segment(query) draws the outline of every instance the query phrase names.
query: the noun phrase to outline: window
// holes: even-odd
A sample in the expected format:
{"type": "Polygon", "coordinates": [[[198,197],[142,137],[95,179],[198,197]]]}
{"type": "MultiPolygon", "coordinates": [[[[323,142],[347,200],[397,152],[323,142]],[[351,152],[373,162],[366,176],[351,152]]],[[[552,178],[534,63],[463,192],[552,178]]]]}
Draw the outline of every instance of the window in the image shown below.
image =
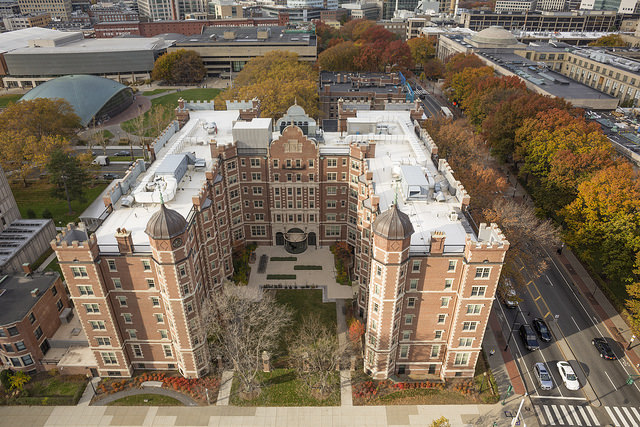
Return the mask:
{"type": "Polygon", "coordinates": [[[151,271],[151,264],[149,260],[142,260],[143,270],[146,271],[151,271]]]}
{"type": "Polygon", "coordinates": [[[42,330],[40,326],[39,326],[34,330],[34,334],[37,340],[40,339],[40,338],[43,334],[42,330]]]}
{"type": "Polygon", "coordinates": [[[445,290],[451,290],[452,288],[453,283],[453,279],[445,279],[444,291],[445,290]]]}
{"type": "Polygon", "coordinates": [[[279,163],[278,159],[274,159],[273,162],[273,166],[274,168],[278,168],[279,167],[279,163]]]}
{"type": "Polygon", "coordinates": [[[374,302],[373,307],[373,312],[378,313],[379,311],[379,304],[374,302]]]}
{"type": "Polygon", "coordinates": [[[11,361],[13,366],[16,367],[21,367],[22,365],[19,358],[10,358],[11,361]]]}
{"type": "Polygon", "coordinates": [[[336,200],[327,200],[327,208],[336,208],[337,205],[336,200]]]}
{"type": "Polygon", "coordinates": [[[421,261],[415,261],[414,259],[412,266],[412,272],[418,272],[420,271],[421,261]]]}
{"type": "Polygon", "coordinates": [[[264,225],[252,225],[251,228],[251,235],[254,236],[266,236],[266,226],[264,225]]]}
{"type": "Polygon", "coordinates": [[[147,278],[146,281],[149,289],[155,288],[155,283],[154,279],[151,278],[147,278]]]}
{"type": "Polygon", "coordinates": [[[73,277],[88,277],[86,267],[82,266],[78,267],[74,266],[75,267],[71,267],[71,272],[72,270],[73,277]]]}
{"type": "Polygon", "coordinates": [[[107,260],[108,268],[110,272],[116,272],[117,270],[117,268],[115,260],[109,259],[111,260],[107,260]]]}
{"type": "Polygon", "coordinates": [[[408,314],[410,315],[405,315],[405,325],[411,325],[413,322],[414,315],[408,314]]]}
{"type": "Polygon", "coordinates": [[[16,346],[17,351],[22,351],[26,349],[26,347],[24,343],[24,341],[20,341],[15,343],[15,348],[16,346]]]}
{"type": "Polygon", "coordinates": [[[463,323],[463,331],[475,331],[477,327],[478,322],[476,321],[466,321],[464,322],[463,323]]]}
{"type": "Polygon", "coordinates": [[[467,306],[467,314],[478,314],[481,312],[482,306],[481,304],[470,304],[468,305],[467,306]]]}
{"type": "Polygon", "coordinates": [[[405,341],[410,339],[410,337],[411,331],[403,331],[402,340],[405,341]]]}
{"type": "Polygon", "coordinates": [[[127,298],[124,296],[118,296],[116,297],[119,303],[120,307],[127,307],[127,298]]]}
{"type": "Polygon", "coordinates": [[[163,349],[165,357],[172,357],[172,350],[170,345],[163,345],[163,349]]]}
{"type": "Polygon", "coordinates": [[[377,265],[376,268],[376,275],[379,277],[381,277],[382,273],[382,269],[381,266],[377,265]]]}
{"type": "Polygon", "coordinates": [[[454,361],[454,365],[460,366],[467,365],[469,361],[469,359],[470,353],[456,353],[454,361]]]}
{"type": "Polygon", "coordinates": [[[374,345],[374,347],[377,343],[377,340],[375,336],[371,334],[370,336],[369,334],[369,344],[374,345]]]}
{"type": "Polygon", "coordinates": [[[339,237],[341,234],[341,226],[339,225],[327,225],[325,228],[325,236],[328,237],[339,237]]]}
{"type": "Polygon", "coordinates": [[[477,267],[476,269],[475,278],[478,279],[485,279],[489,278],[491,267],[477,267]]]}
{"type": "Polygon", "coordinates": [[[252,181],[260,181],[261,179],[261,173],[257,173],[253,172],[255,173],[251,173],[252,181]]]}
{"type": "Polygon", "coordinates": [[[91,303],[89,304],[83,304],[84,307],[86,311],[86,313],[92,314],[96,313],[100,313],[99,306],[98,304],[91,303]]]}
{"type": "Polygon", "coordinates": [[[449,297],[441,297],[441,307],[448,307],[449,303],[451,298],[449,297]]]}
{"type": "Polygon", "coordinates": [[[372,330],[376,330],[377,328],[377,323],[375,319],[371,319],[371,323],[370,325],[372,330]]]}
{"type": "Polygon", "coordinates": [[[90,320],[89,323],[93,331],[94,330],[104,330],[106,329],[105,324],[105,322],[101,320],[90,320]]]}
{"type": "Polygon", "coordinates": [[[466,337],[468,338],[460,338],[459,341],[459,346],[462,347],[472,347],[473,342],[473,338],[466,337]]]}
{"type": "Polygon", "coordinates": [[[185,277],[187,275],[186,270],[186,268],[184,264],[183,264],[178,267],[180,277],[185,277]]]}
{"type": "Polygon", "coordinates": [[[440,324],[444,324],[446,319],[446,314],[439,314],[438,316],[437,323],[440,324]]]}
{"type": "Polygon", "coordinates": [[[132,349],[134,356],[134,357],[139,358],[143,357],[141,346],[138,344],[134,344],[132,345],[132,349]]]}
{"type": "Polygon", "coordinates": [[[168,334],[167,330],[158,330],[159,333],[162,339],[166,339],[168,338],[168,334]]]}
{"type": "Polygon", "coordinates": [[[3,329],[0,329],[0,337],[6,337],[6,334],[3,329]]]}
{"type": "Polygon", "coordinates": [[[337,167],[337,159],[327,159],[327,166],[330,167],[337,167]]]}
{"type": "Polygon", "coordinates": [[[101,356],[105,365],[113,365],[118,363],[117,360],[115,353],[111,352],[101,352],[101,356]]]}
{"type": "Polygon", "coordinates": [[[327,180],[330,181],[337,181],[337,173],[333,172],[329,172],[328,174],[327,172],[327,180]]]}
{"type": "Polygon", "coordinates": [[[123,319],[124,317],[124,322],[127,324],[131,324],[132,322],[132,317],[131,313],[122,313],[123,319]]]}
{"type": "Polygon", "coordinates": [[[408,356],[408,354],[409,346],[405,345],[402,345],[400,348],[400,358],[407,358],[408,356]]]}
{"type": "Polygon", "coordinates": [[[472,296],[479,296],[481,297],[485,295],[486,290],[486,286],[472,286],[471,295],[472,296]]]}
{"type": "Polygon", "coordinates": [[[29,320],[32,325],[34,323],[36,319],[34,314],[32,313],[30,313],[28,317],[29,320]]]}
{"type": "Polygon", "coordinates": [[[114,282],[114,287],[117,289],[122,289],[122,286],[120,278],[112,278],[113,284],[114,282]]]}
{"type": "Polygon", "coordinates": [[[160,302],[159,297],[151,297],[152,306],[154,307],[158,307],[160,306],[160,302]]]}
{"type": "Polygon", "coordinates": [[[263,201],[261,200],[256,200],[253,202],[254,208],[263,208],[263,201]]]}
{"type": "Polygon", "coordinates": [[[154,316],[156,320],[157,323],[164,323],[164,318],[162,313],[155,313],[154,316]]]}
{"type": "Polygon", "coordinates": [[[133,329],[127,329],[127,333],[128,333],[130,339],[137,339],[137,330],[133,329]]]}
{"type": "Polygon", "coordinates": [[[96,337],[96,341],[98,346],[109,346],[111,345],[110,338],[108,337],[96,337]]]}
{"type": "Polygon", "coordinates": [[[440,345],[438,344],[434,345],[432,345],[431,350],[430,357],[433,358],[437,358],[439,355],[440,349],[440,345]]]}
{"type": "Polygon", "coordinates": [[[51,289],[52,295],[55,296],[58,294],[58,291],[56,286],[54,285],[51,289]]]}
{"type": "Polygon", "coordinates": [[[333,186],[329,186],[328,188],[327,186],[327,195],[336,195],[337,193],[337,187],[333,186]]]}
{"type": "Polygon", "coordinates": [[[436,330],[434,334],[434,339],[442,339],[443,333],[445,331],[440,330],[436,330]]]}
{"type": "Polygon", "coordinates": [[[250,166],[253,167],[259,167],[260,165],[260,159],[258,158],[254,158],[250,159],[250,166]]]}
{"type": "Polygon", "coordinates": [[[33,364],[34,362],[30,354],[24,356],[22,356],[21,359],[24,366],[28,366],[33,364]]]}
{"type": "Polygon", "coordinates": [[[11,336],[15,336],[19,334],[18,328],[14,326],[9,328],[8,329],[9,335],[11,336]]]}
{"type": "Polygon", "coordinates": [[[411,279],[410,282],[410,290],[415,290],[417,289],[418,279],[411,279]]]}
{"type": "Polygon", "coordinates": [[[77,287],[80,294],[81,295],[94,295],[94,293],[91,286],[79,286],[77,287]]]}
{"type": "Polygon", "coordinates": [[[408,299],[408,307],[411,308],[415,307],[416,298],[412,297],[411,297],[409,298],[408,299]]]}

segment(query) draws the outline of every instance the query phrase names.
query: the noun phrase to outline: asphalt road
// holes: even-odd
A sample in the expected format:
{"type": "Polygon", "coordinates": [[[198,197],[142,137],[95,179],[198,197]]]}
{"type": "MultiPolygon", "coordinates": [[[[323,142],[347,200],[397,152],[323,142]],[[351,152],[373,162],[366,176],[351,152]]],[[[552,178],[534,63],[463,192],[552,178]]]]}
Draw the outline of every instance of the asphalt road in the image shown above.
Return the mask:
{"type": "MultiPolygon", "coordinates": [[[[623,348],[612,337],[604,325],[560,268],[552,262],[548,271],[541,277],[528,283],[526,290],[520,288],[519,295],[523,300],[517,309],[509,309],[500,303],[496,309],[500,318],[505,336],[516,320],[510,345],[526,386],[542,421],[553,419],[559,424],[555,411],[562,416],[567,408],[583,414],[588,411],[597,417],[601,423],[626,426],[623,422],[609,416],[610,410],[616,418],[615,410],[634,411],[640,406],[640,388],[637,383],[627,386],[626,379],[635,371],[624,354],[623,348]],[[518,333],[519,325],[525,322],[529,323],[536,317],[544,317],[555,338],[549,343],[540,342],[540,350],[529,352],[524,346],[518,333]],[[582,385],[580,391],[569,391],[562,383],[556,365],[559,360],[568,360],[582,385]],[[536,362],[544,362],[553,378],[554,388],[547,391],[541,390],[532,368],[536,362]],[[591,342],[594,337],[604,337],[620,359],[614,361],[602,359],[591,342]]],[[[569,425],[589,425],[584,421],[569,425]]],[[[542,422],[543,425],[553,425],[552,422],[542,422]]]]}

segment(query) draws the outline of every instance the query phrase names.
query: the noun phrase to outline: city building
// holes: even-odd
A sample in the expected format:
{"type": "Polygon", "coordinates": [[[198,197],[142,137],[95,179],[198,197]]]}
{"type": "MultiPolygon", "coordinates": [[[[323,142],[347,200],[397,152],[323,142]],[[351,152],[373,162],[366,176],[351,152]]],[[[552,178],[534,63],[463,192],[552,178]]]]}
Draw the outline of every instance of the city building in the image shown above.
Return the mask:
{"type": "Polygon", "coordinates": [[[606,32],[619,26],[622,16],[613,11],[580,10],[567,12],[520,12],[502,13],[479,11],[469,11],[461,13],[460,23],[463,27],[478,31],[494,26],[502,27],[508,30],[559,32],[606,32]]]}
{"type": "Polygon", "coordinates": [[[399,10],[404,10],[413,12],[417,9],[420,2],[417,0],[380,0],[379,4],[381,12],[381,19],[388,20],[394,17],[394,13],[399,10]]]}
{"type": "Polygon", "coordinates": [[[191,36],[184,40],[175,42],[168,50],[169,52],[181,49],[193,50],[199,54],[202,59],[207,70],[207,76],[217,76],[230,77],[232,73],[240,72],[246,63],[252,58],[261,56],[270,51],[286,51],[296,53],[301,61],[315,62],[317,58],[317,49],[315,31],[311,28],[293,28],[274,26],[272,27],[206,27],[201,34],[191,36]]]}
{"type": "Polygon", "coordinates": [[[611,10],[616,11],[623,14],[630,14],[636,11],[637,4],[637,0],[581,0],[580,5],[580,9],[589,10],[611,10]]]}
{"type": "Polygon", "coordinates": [[[393,18],[389,20],[382,20],[375,23],[381,26],[401,38],[406,37],[407,29],[407,22],[405,19],[393,18]]]}
{"type": "Polygon", "coordinates": [[[323,7],[290,7],[286,5],[272,4],[260,4],[260,10],[263,16],[269,18],[276,18],[285,14],[287,14],[290,22],[295,23],[302,23],[311,22],[321,19],[321,13],[327,9],[323,7]]]}
{"type": "Polygon", "coordinates": [[[20,9],[17,1],[9,0],[11,1],[0,1],[0,17],[6,17],[20,14],[20,9]]]}
{"type": "Polygon", "coordinates": [[[20,8],[20,12],[24,14],[34,14],[38,15],[47,11],[53,19],[64,21],[68,21],[72,11],[71,0],[17,0],[20,8]]]}
{"type": "Polygon", "coordinates": [[[130,376],[133,369],[176,370],[188,377],[202,376],[211,366],[201,321],[202,301],[228,282],[233,272],[232,249],[247,243],[281,246],[295,254],[346,241],[354,251],[353,290],[359,313],[367,324],[365,370],[376,378],[399,374],[423,374],[435,378],[472,377],[508,243],[496,225],[481,225],[476,233],[464,215],[470,198],[444,159],[437,159],[437,147],[413,119],[419,111],[347,111],[346,129],[339,133],[323,130],[295,104],[274,124],[270,118],[258,118],[259,102],[227,102],[227,111],[212,111],[213,103],[188,104],[180,99],[176,119],[152,145],[157,160],[146,171],[144,162],[138,160],[103,198],[107,215],[99,219],[94,234],[72,224],[53,243],[75,307],[91,307],[77,312],[102,376],[130,376]]]}
{"type": "Polygon", "coordinates": [[[133,10],[120,7],[110,6],[111,7],[104,6],[92,5],[88,12],[92,23],[111,22],[121,22],[138,21],[139,17],[138,12],[133,10]]]}
{"type": "Polygon", "coordinates": [[[85,127],[92,123],[104,121],[126,110],[133,102],[133,92],[131,88],[113,80],[90,75],[69,75],[47,81],[35,87],[23,96],[21,100],[31,100],[39,98],[60,99],[67,100],[80,119],[80,123],[85,127]]]}
{"type": "MultiPolygon", "coordinates": [[[[87,74],[105,77],[121,82],[128,82],[149,79],[156,58],[175,42],[170,34],[167,39],[157,37],[149,38],[84,39],[82,32],[62,32],[56,31],[52,34],[47,33],[42,39],[36,33],[34,39],[26,38],[27,46],[17,46],[3,55],[7,70],[6,74],[3,78],[3,85],[10,87],[34,87],[41,83],[54,78],[67,75],[87,74]]],[[[0,34],[0,44],[1,46],[4,34],[0,34]]]]}
{"type": "Polygon", "coordinates": [[[563,11],[567,10],[567,4],[566,0],[536,0],[535,5],[535,10],[540,11],[563,11]]]}
{"type": "Polygon", "coordinates": [[[494,11],[498,13],[503,12],[526,12],[534,10],[536,2],[535,0],[497,0],[494,7],[494,11]]]}
{"type": "Polygon", "coordinates": [[[325,10],[321,11],[321,16],[320,20],[326,24],[333,26],[336,28],[340,28],[340,21],[344,19],[348,16],[349,12],[345,8],[341,7],[340,8],[329,10],[325,10]]]}
{"type": "Polygon", "coordinates": [[[0,358],[2,362],[2,368],[31,373],[46,370],[46,365],[42,362],[51,347],[49,341],[63,322],[67,322],[72,315],[72,309],[63,284],[58,274],[53,272],[41,273],[33,273],[27,268],[24,274],[13,274],[0,277],[0,358]]]}
{"type": "Polygon", "coordinates": [[[242,6],[238,4],[231,0],[216,0],[208,3],[209,9],[209,14],[213,15],[214,19],[243,18],[243,11],[242,6]]]}
{"type": "Polygon", "coordinates": [[[2,18],[4,23],[5,28],[7,31],[11,31],[28,28],[35,27],[45,27],[51,22],[51,18],[49,12],[45,12],[37,15],[29,14],[21,14],[10,16],[6,16],[2,18]]]}
{"type": "Polygon", "coordinates": [[[405,41],[415,37],[419,37],[422,33],[422,29],[429,25],[430,17],[426,16],[416,16],[407,18],[407,24],[406,33],[404,37],[405,41]]]}
{"type": "Polygon", "coordinates": [[[351,19],[364,19],[376,21],[380,15],[380,11],[379,7],[377,3],[361,3],[344,3],[340,6],[347,10],[351,19]]]}

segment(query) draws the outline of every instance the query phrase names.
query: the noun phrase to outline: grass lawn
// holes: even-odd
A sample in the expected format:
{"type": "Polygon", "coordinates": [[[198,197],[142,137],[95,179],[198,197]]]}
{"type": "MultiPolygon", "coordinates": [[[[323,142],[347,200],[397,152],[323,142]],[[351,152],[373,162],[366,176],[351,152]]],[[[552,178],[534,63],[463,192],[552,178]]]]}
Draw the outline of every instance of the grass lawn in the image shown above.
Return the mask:
{"type": "MultiPolygon", "coordinates": [[[[119,161],[131,162],[131,156],[108,156],[110,162],[119,161]]],[[[140,159],[145,159],[141,156],[134,156],[134,158],[135,160],[140,159]]]]}
{"type": "Polygon", "coordinates": [[[322,303],[322,290],[318,289],[301,289],[299,290],[278,290],[274,291],[277,302],[288,305],[294,310],[292,333],[298,330],[296,325],[301,324],[303,318],[315,315],[319,316],[321,322],[331,330],[336,330],[337,321],[336,320],[336,306],[335,302],[322,303]]]}
{"type": "Polygon", "coordinates": [[[11,102],[16,102],[24,95],[20,94],[8,94],[6,95],[0,95],[0,108],[4,108],[5,107],[11,102]]]}
{"type": "Polygon", "coordinates": [[[333,380],[336,385],[335,390],[326,400],[318,400],[311,395],[303,382],[298,379],[294,370],[288,369],[276,369],[269,373],[260,372],[257,377],[263,385],[261,392],[255,399],[249,400],[243,400],[237,392],[239,384],[237,379],[233,380],[230,403],[235,406],[340,406],[340,391],[337,385],[339,381],[339,372],[334,372],[333,380]]]}
{"type": "Polygon", "coordinates": [[[168,396],[156,394],[137,394],[139,395],[130,396],[119,399],[108,404],[108,406],[183,406],[183,404],[178,400],[168,396]]]}
{"type": "Polygon", "coordinates": [[[170,89],[163,88],[153,89],[155,90],[146,91],[142,92],[142,95],[145,96],[150,96],[166,92],[170,90],[170,89]]]}
{"type": "MultiPolygon", "coordinates": [[[[178,99],[182,98],[188,101],[206,101],[213,100],[221,91],[221,89],[209,88],[184,89],[179,92],[168,94],[151,100],[152,109],[156,106],[161,105],[166,108],[164,118],[165,124],[163,128],[173,119],[175,115],[173,110],[177,105],[178,99]]],[[[151,124],[151,110],[144,113],[144,126],[146,129],[145,136],[150,137],[156,137],[156,131],[151,124]]],[[[121,128],[127,132],[132,134],[136,134],[134,119],[121,123],[121,128]]]]}
{"type": "Polygon", "coordinates": [[[0,404],[15,405],[75,405],[86,388],[87,378],[83,375],[71,375],[67,376],[57,375],[52,376],[50,373],[37,373],[24,387],[24,393],[16,397],[0,400],[0,404]]]}
{"type": "Polygon", "coordinates": [[[106,187],[108,183],[89,183],[85,189],[85,195],[86,201],[82,202],[77,200],[70,202],[74,213],[68,216],[68,209],[66,200],[56,198],[51,195],[52,184],[44,181],[37,181],[24,188],[21,182],[11,183],[11,187],[19,209],[23,218],[28,218],[27,210],[32,209],[35,213],[37,218],[42,218],[42,212],[47,208],[51,213],[56,226],[63,225],[75,220],[106,187]]]}

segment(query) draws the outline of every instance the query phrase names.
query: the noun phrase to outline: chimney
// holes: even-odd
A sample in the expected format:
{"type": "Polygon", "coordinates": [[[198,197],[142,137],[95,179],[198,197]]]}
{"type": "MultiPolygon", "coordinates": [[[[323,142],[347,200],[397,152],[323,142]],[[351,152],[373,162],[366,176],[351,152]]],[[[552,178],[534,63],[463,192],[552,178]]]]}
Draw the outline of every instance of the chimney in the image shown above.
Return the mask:
{"type": "Polygon", "coordinates": [[[36,288],[30,291],[31,295],[33,298],[37,298],[39,294],[39,290],[40,289],[36,288]]]}
{"type": "Polygon", "coordinates": [[[431,234],[431,241],[430,254],[442,254],[444,250],[445,233],[440,231],[436,231],[431,234]]]}
{"type": "Polygon", "coordinates": [[[30,263],[23,263],[22,266],[23,271],[27,277],[33,273],[30,263]]]}
{"type": "Polygon", "coordinates": [[[131,232],[126,230],[125,228],[118,228],[115,236],[117,241],[119,252],[123,254],[129,253],[133,253],[133,244],[131,236],[131,232]]]}

